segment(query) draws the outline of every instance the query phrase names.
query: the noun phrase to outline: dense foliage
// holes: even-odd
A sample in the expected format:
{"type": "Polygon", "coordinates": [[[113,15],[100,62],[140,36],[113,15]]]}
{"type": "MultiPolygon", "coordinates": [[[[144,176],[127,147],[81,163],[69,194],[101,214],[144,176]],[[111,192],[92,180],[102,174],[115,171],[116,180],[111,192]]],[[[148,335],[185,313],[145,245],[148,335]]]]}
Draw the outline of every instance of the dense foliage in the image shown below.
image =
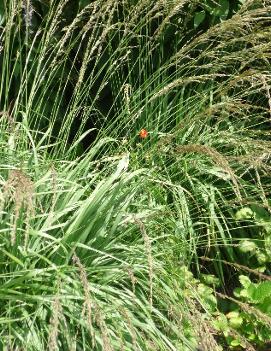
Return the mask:
{"type": "Polygon", "coordinates": [[[270,276],[271,251],[270,156],[271,148],[270,127],[271,109],[270,74],[271,2],[262,0],[231,1],[227,0],[120,0],[14,0],[0,2],[0,254],[0,350],[184,350],[261,350],[271,341],[270,276]]]}

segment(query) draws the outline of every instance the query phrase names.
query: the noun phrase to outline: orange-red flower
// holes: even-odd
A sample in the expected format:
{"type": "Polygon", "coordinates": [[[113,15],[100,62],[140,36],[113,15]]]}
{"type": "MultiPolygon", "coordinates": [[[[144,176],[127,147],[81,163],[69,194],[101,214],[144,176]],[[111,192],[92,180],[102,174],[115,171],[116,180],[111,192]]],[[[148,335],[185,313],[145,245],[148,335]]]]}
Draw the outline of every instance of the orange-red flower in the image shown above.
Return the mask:
{"type": "Polygon", "coordinates": [[[145,129],[141,129],[139,133],[139,136],[144,139],[145,138],[148,136],[148,131],[145,129]]]}

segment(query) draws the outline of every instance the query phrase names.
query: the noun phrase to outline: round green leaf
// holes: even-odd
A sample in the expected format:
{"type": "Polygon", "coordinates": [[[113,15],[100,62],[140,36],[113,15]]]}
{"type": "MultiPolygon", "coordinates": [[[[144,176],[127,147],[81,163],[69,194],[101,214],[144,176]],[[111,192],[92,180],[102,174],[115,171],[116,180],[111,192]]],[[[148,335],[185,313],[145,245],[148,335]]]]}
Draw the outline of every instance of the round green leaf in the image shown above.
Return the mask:
{"type": "Polygon", "coordinates": [[[242,241],[239,245],[239,247],[240,251],[241,251],[245,253],[251,252],[252,253],[256,251],[257,247],[255,243],[251,241],[247,240],[242,241]]]}
{"type": "Polygon", "coordinates": [[[235,311],[233,311],[229,313],[228,312],[227,316],[229,320],[229,323],[231,327],[237,329],[235,328],[239,328],[242,324],[243,322],[243,318],[240,316],[239,312],[235,311]]]}
{"type": "Polygon", "coordinates": [[[237,220],[252,219],[254,217],[254,213],[250,207],[243,207],[243,208],[237,211],[235,217],[237,220]]]}

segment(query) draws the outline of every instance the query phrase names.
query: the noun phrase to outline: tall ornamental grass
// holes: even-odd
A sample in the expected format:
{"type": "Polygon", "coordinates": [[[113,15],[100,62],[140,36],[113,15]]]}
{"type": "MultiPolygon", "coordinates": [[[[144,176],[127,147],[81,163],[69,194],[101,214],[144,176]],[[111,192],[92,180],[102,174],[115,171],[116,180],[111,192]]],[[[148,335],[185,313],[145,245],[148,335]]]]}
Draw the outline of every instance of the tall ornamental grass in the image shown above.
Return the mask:
{"type": "MultiPolygon", "coordinates": [[[[240,225],[235,214],[245,206],[256,205],[270,211],[270,120],[271,116],[270,69],[270,2],[257,0],[240,1],[236,11],[214,25],[194,26],[195,13],[205,8],[202,1],[123,1],[101,0],[73,2],[67,0],[53,1],[12,0],[1,5],[0,30],[0,144],[1,220],[0,224],[1,276],[0,343],[3,350],[195,350],[197,345],[206,350],[221,350],[225,346],[222,337],[211,325],[212,316],[195,280],[191,277],[188,268],[197,274],[209,271],[216,275],[223,285],[230,281],[233,289],[236,285],[229,263],[236,262],[246,266],[246,260],[237,249],[241,240],[255,240],[249,229],[250,222],[240,225]],[[147,138],[139,138],[141,128],[148,132],[147,138]]],[[[233,292],[227,285],[223,292],[226,297],[233,292]]],[[[253,350],[253,342],[244,342],[247,348],[253,350]]]]}
{"type": "MultiPolygon", "coordinates": [[[[11,149],[12,137],[8,131],[1,138],[2,151],[1,156],[1,286],[0,290],[1,306],[1,349],[50,350],[96,349],[101,350],[147,350],[151,348],[162,350],[190,347],[192,342],[185,336],[176,319],[169,316],[169,307],[178,304],[181,295],[174,288],[174,281],[169,281],[156,243],[164,241],[167,234],[153,234],[152,229],[155,225],[158,207],[155,203],[144,212],[141,208],[148,207],[147,197],[141,195],[142,182],[150,182],[146,170],[128,171],[129,161],[127,155],[99,159],[105,170],[94,161],[95,153],[94,148],[79,159],[75,160],[43,158],[43,149],[38,150],[31,137],[32,132],[17,121],[16,126],[16,146],[11,149]],[[163,285],[167,286],[168,293],[164,292],[163,285]],[[150,219],[144,224],[146,215],[150,219]]],[[[113,141],[101,140],[98,147],[113,141]]],[[[183,307],[179,305],[180,314],[183,307]]]]}

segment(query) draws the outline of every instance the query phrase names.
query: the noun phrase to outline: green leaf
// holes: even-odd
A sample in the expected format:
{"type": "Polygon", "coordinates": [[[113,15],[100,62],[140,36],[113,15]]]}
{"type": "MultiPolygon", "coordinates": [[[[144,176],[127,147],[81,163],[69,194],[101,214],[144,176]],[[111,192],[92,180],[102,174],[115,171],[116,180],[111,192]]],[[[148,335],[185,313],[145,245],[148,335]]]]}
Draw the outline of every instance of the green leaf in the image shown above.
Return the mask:
{"type": "Polygon", "coordinates": [[[204,10],[201,11],[197,12],[196,11],[194,18],[194,28],[197,28],[204,20],[206,16],[206,14],[204,10]]]}
{"type": "Polygon", "coordinates": [[[242,241],[239,245],[240,252],[241,251],[245,253],[252,252],[250,253],[256,252],[257,247],[255,243],[249,240],[246,240],[242,241]]]}
{"type": "Polygon", "coordinates": [[[239,277],[240,284],[241,283],[244,288],[248,288],[251,284],[251,281],[250,280],[247,276],[241,275],[239,277]]]}
{"type": "Polygon", "coordinates": [[[256,253],[256,257],[259,263],[262,264],[266,263],[268,261],[268,257],[261,251],[259,251],[256,253]]]}
{"type": "Polygon", "coordinates": [[[239,312],[235,311],[232,311],[228,313],[227,316],[229,320],[229,324],[231,327],[236,329],[237,328],[241,327],[242,323],[243,323],[243,319],[240,315],[239,312]]]}
{"type": "Polygon", "coordinates": [[[214,295],[213,294],[213,290],[209,287],[205,285],[200,283],[198,286],[198,292],[206,306],[213,311],[216,311],[217,301],[214,295]]]}
{"type": "Polygon", "coordinates": [[[220,282],[219,278],[218,278],[215,276],[211,274],[201,274],[201,277],[204,283],[208,285],[210,285],[219,286],[221,282],[220,282]]]}
{"type": "Polygon", "coordinates": [[[236,289],[237,296],[249,297],[248,296],[248,294],[247,290],[252,284],[250,280],[247,276],[241,275],[239,276],[239,280],[241,284],[244,288],[245,289],[236,289]]]}
{"type": "Polygon", "coordinates": [[[269,315],[271,315],[271,298],[269,297],[265,299],[264,298],[263,304],[262,302],[259,306],[259,309],[263,312],[269,315]]]}
{"type": "Polygon", "coordinates": [[[248,293],[250,298],[256,303],[263,302],[265,299],[266,298],[271,296],[271,281],[266,281],[259,284],[251,284],[248,288],[248,293]]]}
{"type": "Polygon", "coordinates": [[[245,207],[241,209],[236,212],[235,216],[236,220],[252,219],[254,217],[254,213],[250,207],[245,207]]]}
{"type": "Polygon", "coordinates": [[[215,17],[220,17],[222,19],[226,19],[227,16],[229,12],[229,1],[227,0],[220,0],[219,2],[219,6],[215,7],[212,12],[212,15],[217,16],[215,17]]]}
{"type": "Polygon", "coordinates": [[[270,216],[267,210],[262,207],[258,206],[254,204],[250,206],[255,215],[255,219],[258,221],[270,221],[270,216]]]}
{"type": "Polygon", "coordinates": [[[228,321],[226,317],[227,316],[220,314],[217,318],[213,323],[214,327],[215,328],[220,331],[225,332],[229,331],[230,327],[229,329],[228,321]]]}
{"type": "Polygon", "coordinates": [[[233,339],[230,343],[231,346],[235,347],[240,345],[240,340],[236,339],[233,339]]]}

